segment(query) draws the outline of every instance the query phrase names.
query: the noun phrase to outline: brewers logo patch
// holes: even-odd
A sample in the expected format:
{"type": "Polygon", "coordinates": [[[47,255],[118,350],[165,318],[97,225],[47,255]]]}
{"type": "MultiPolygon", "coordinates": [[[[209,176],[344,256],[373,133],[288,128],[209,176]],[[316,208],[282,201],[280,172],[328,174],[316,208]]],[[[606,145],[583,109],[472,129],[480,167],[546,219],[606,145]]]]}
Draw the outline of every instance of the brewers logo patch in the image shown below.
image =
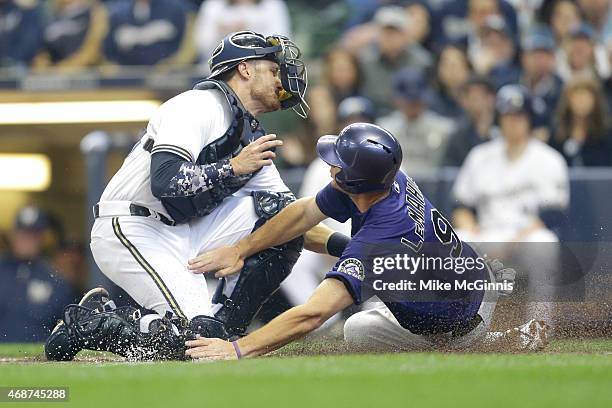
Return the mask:
{"type": "Polygon", "coordinates": [[[362,263],[359,259],[353,258],[347,258],[340,263],[338,267],[338,271],[358,279],[358,280],[363,281],[365,277],[364,267],[362,263]]]}

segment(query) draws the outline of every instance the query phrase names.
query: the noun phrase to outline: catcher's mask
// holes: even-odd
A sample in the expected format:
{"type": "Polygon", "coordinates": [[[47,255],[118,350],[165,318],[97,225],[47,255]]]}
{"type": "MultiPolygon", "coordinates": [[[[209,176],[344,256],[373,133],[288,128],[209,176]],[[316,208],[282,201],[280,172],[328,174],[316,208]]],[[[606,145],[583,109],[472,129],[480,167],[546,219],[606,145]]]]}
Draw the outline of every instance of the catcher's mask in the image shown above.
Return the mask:
{"type": "Polygon", "coordinates": [[[243,61],[250,59],[268,59],[279,64],[279,73],[283,89],[279,95],[282,110],[292,108],[301,118],[307,118],[309,107],[305,100],[305,95],[307,87],[307,71],[305,65],[301,59],[301,53],[299,49],[289,38],[279,35],[272,35],[267,37],[251,31],[241,31],[227,35],[216,48],[208,62],[210,67],[211,73],[208,78],[213,79],[234,68],[243,61]]]}

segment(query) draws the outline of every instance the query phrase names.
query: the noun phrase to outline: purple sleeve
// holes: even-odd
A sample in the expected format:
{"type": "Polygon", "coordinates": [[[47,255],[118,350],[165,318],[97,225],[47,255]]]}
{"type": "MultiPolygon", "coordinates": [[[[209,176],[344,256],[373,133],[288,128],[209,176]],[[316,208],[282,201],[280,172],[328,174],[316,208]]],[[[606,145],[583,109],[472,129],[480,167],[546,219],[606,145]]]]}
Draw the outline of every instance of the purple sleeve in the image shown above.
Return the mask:
{"type": "Polygon", "coordinates": [[[327,186],[317,193],[315,200],[317,205],[323,214],[342,223],[348,220],[351,216],[351,205],[350,198],[342,192],[333,188],[330,182],[327,186]]]}
{"type": "Polygon", "coordinates": [[[361,259],[356,242],[352,240],[348,245],[342,255],[332,269],[326,274],[325,278],[333,278],[342,281],[346,288],[353,298],[355,304],[360,304],[366,299],[362,299],[362,288],[366,274],[366,262],[361,259]]]}

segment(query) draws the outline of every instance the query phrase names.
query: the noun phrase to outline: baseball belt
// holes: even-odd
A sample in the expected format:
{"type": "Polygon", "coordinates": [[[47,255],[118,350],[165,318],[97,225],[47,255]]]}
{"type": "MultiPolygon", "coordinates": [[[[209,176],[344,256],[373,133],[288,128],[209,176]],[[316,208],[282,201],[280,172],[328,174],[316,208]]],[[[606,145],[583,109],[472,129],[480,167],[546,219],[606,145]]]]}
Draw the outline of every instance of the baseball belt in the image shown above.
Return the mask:
{"type": "Polygon", "coordinates": [[[100,202],[93,206],[93,213],[95,218],[106,217],[129,216],[141,216],[155,219],[169,226],[173,226],[177,224],[166,216],[149,208],[128,202],[122,201],[111,201],[107,202],[100,202]]]}

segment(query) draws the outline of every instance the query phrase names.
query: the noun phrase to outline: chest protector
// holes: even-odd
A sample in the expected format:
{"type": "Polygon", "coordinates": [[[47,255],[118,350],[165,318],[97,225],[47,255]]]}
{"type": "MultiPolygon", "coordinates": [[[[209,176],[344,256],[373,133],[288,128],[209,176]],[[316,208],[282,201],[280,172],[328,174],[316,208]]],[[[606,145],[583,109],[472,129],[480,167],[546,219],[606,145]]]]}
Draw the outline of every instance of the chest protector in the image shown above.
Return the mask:
{"type": "MultiPolygon", "coordinates": [[[[231,116],[231,122],[229,127],[221,137],[205,146],[197,157],[196,164],[200,165],[209,164],[235,157],[240,153],[242,149],[254,140],[265,135],[265,131],[258,121],[242,106],[234,92],[224,82],[213,80],[204,80],[195,85],[194,89],[199,90],[219,89],[224,95],[230,108],[231,116]]],[[[210,214],[224,199],[237,191],[247,183],[255,173],[246,175],[229,177],[206,191],[202,191],[195,195],[187,197],[169,197],[161,199],[162,203],[176,223],[184,223],[195,217],[200,217],[210,214]]]]}

